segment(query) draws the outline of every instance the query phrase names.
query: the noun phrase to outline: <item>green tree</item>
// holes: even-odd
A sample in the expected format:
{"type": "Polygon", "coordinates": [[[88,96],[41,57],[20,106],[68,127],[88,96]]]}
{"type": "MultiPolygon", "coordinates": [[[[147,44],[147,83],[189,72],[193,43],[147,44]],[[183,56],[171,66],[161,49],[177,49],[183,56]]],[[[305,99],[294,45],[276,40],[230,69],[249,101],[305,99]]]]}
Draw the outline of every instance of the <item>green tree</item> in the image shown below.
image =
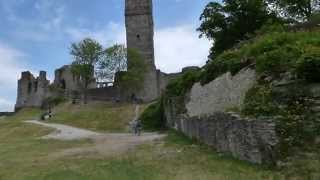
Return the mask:
{"type": "Polygon", "coordinates": [[[276,15],[268,10],[268,4],[262,0],[223,0],[223,4],[216,2],[210,2],[205,8],[203,12],[200,17],[201,25],[197,30],[201,33],[199,37],[205,36],[214,42],[210,53],[209,58],[212,59],[225,50],[231,48],[240,41],[248,38],[248,35],[253,34],[257,30],[261,28],[269,19],[277,20],[276,15]]]}
{"type": "Polygon", "coordinates": [[[98,78],[103,81],[105,80],[112,81],[114,80],[114,77],[116,73],[122,71],[126,71],[127,67],[127,50],[124,45],[119,45],[117,44],[105,50],[105,55],[104,53],[103,59],[102,57],[98,63],[97,70],[96,74],[98,78]]]}
{"type": "Polygon", "coordinates": [[[121,87],[125,89],[129,89],[135,91],[140,90],[143,84],[146,71],[146,65],[142,59],[142,58],[140,54],[137,50],[133,49],[128,49],[127,51],[128,65],[128,69],[127,71],[122,73],[119,78],[120,78],[121,87]]]}
{"type": "Polygon", "coordinates": [[[310,20],[310,17],[311,19],[313,13],[314,13],[320,9],[320,1],[318,0],[266,0],[270,3],[272,3],[273,7],[275,7],[279,8],[283,15],[290,19],[292,18],[300,20],[310,20]]]}
{"type": "Polygon", "coordinates": [[[87,103],[87,96],[86,92],[90,83],[94,82],[94,67],[98,61],[100,61],[103,56],[104,53],[103,48],[97,41],[87,38],[78,43],[74,43],[71,45],[71,49],[70,54],[73,56],[74,60],[72,64],[72,71],[74,75],[78,77],[79,81],[80,84],[82,88],[82,92],[84,96],[84,103],[87,103]]]}

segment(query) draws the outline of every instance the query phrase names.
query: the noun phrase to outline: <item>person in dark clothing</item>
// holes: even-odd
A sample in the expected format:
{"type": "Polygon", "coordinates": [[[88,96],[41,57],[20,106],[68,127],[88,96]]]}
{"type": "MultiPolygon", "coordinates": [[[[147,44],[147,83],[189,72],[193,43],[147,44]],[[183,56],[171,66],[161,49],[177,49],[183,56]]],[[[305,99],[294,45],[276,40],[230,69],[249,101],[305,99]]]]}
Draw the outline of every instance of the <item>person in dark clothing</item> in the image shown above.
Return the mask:
{"type": "Polygon", "coordinates": [[[135,135],[140,136],[141,134],[142,129],[142,125],[140,120],[137,120],[134,124],[134,131],[135,135]]]}

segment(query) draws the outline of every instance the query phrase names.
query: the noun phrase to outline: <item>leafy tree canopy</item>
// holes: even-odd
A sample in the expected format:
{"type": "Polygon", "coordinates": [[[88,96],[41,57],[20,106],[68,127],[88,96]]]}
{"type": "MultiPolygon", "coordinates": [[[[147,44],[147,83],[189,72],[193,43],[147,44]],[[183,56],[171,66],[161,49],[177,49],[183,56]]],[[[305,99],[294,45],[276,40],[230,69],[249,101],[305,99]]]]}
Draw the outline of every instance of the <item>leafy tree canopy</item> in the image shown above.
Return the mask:
{"type": "Polygon", "coordinates": [[[308,20],[313,16],[311,15],[320,9],[320,1],[318,0],[267,0],[270,4],[271,2],[273,6],[279,8],[283,15],[289,19],[308,20]]]}
{"type": "Polygon", "coordinates": [[[98,62],[101,58],[104,52],[103,53],[103,48],[101,44],[93,39],[87,38],[78,43],[74,43],[71,45],[71,49],[70,53],[74,58],[74,64],[82,64],[93,65],[98,62]]]}
{"type": "Polygon", "coordinates": [[[210,2],[205,8],[200,18],[201,24],[197,31],[201,32],[200,37],[205,36],[209,39],[214,41],[213,48],[212,46],[209,58],[212,59],[225,50],[231,48],[240,41],[247,39],[249,34],[253,34],[257,30],[261,28],[263,24],[267,22],[269,19],[276,20],[278,19],[275,14],[268,10],[268,6],[266,2],[262,0],[223,0],[222,4],[215,2],[210,2]]]}
{"type": "Polygon", "coordinates": [[[103,47],[96,41],[88,38],[83,40],[78,43],[74,43],[71,45],[71,49],[70,54],[73,56],[74,60],[72,64],[72,70],[73,74],[79,77],[83,86],[84,89],[87,89],[89,84],[94,79],[92,79],[94,72],[94,66],[103,56],[104,52],[103,51],[103,47]]]}

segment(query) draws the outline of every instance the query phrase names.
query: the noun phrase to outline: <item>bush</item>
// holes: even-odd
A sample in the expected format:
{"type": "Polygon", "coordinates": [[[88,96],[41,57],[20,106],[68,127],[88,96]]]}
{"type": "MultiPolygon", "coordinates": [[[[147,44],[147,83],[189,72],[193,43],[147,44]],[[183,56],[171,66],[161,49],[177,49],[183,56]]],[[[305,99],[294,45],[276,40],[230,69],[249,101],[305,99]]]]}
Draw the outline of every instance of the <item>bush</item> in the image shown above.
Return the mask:
{"type": "Polygon", "coordinates": [[[296,86],[289,88],[285,91],[275,93],[270,86],[265,84],[266,85],[257,85],[248,91],[246,95],[244,106],[241,112],[245,115],[257,117],[262,116],[266,116],[276,120],[276,129],[277,133],[280,138],[280,142],[278,148],[278,152],[279,158],[284,158],[291,154],[292,154],[293,148],[304,148],[313,142],[314,138],[319,135],[319,124],[313,116],[310,110],[310,103],[306,100],[309,92],[300,86],[296,86]]]}
{"type": "Polygon", "coordinates": [[[256,70],[258,74],[266,74],[277,77],[282,73],[290,71],[290,72],[299,74],[302,77],[308,80],[315,81],[320,81],[316,77],[319,71],[319,58],[320,34],[320,30],[309,32],[275,32],[260,36],[237,49],[226,51],[214,59],[208,62],[200,76],[200,80],[202,84],[208,83],[222,74],[230,71],[233,75],[246,66],[252,63],[256,63],[256,70]]]}
{"type": "Polygon", "coordinates": [[[161,130],[165,129],[166,125],[166,119],[165,121],[163,102],[162,97],[161,100],[153,104],[152,104],[141,114],[140,119],[142,123],[144,129],[149,130],[153,130],[151,131],[157,130],[161,130]]]}
{"type": "Polygon", "coordinates": [[[190,90],[194,84],[195,83],[199,81],[199,74],[200,74],[198,70],[192,70],[185,72],[183,75],[174,80],[169,83],[166,89],[166,95],[170,97],[175,96],[183,96],[186,92],[190,90]]]}
{"type": "Polygon", "coordinates": [[[310,82],[320,82],[320,48],[318,47],[311,47],[306,50],[306,51],[300,58],[298,62],[296,67],[297,71],[297,74],[299,78],[302,78],[310,82]]]}
{"type": "Polygon", "coordinates": [[[243,108],[241,111],[244,115],[257,117],[258,116],[270,116],[276,114],[278,110],[276,105],[274,103],[272,93],[272,89],[267,85],[256,85],[247,92],[246,95],[244,103],[243,108]]]}
{"type": "Polygon", "coordinates": [[[209,62],[205,67],[203,72],[200,75],[200,80],[201,84],[205,84],[213,80],[223,74],[227,72],[231,72],[232,75],[234,75],[240,71],[242,69],[250,64],[251,64],[251,62],[248,58],[241,56],[241,54],[234,53],[233,51],[227,51],[213,61],[209,62]]]}

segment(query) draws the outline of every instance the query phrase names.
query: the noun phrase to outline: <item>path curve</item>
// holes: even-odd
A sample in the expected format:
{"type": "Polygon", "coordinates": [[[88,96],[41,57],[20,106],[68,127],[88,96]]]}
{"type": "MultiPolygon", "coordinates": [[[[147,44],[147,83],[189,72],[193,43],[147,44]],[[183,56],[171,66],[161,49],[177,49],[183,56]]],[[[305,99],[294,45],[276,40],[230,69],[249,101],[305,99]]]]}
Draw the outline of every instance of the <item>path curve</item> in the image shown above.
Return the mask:
{"type": "Polygon", "coordinates": [[[27,123],[31,123],[43,126],[52,128],[56,130],[48,135],[47,135],[41,138],[48,139],[68,140],[73,140],[89,138],[93,138],[93,137],[101,135],[102,134],[98,133],[88,130],[77,128],[71,126],[59,124],[50,123],[46,123],[34,120],[30,120],[32,121],[26,121],[27,123]]]}
{"type": "Polygon", "coordinates": [[[74,148],[63,150],[63,151],[51,154],[51,156],[57,158],[67,156],[79,156],[98,155],[107,156],[126,152],[141,144],[150,143],[163,138],[167,136],[165,134],[151,133],[144,133],[139,136],[135,136],[129,133],[99,133],[88,130],[78,128],[66,125],[50,123],[46,123],[38,121],[33,120],[31,121],[26,121],[26,122],[56,129],[57,130],[41,138],[49,139],[68,140],[89,139],[93,140],[93,146],[88,147],[74,148]]]}

